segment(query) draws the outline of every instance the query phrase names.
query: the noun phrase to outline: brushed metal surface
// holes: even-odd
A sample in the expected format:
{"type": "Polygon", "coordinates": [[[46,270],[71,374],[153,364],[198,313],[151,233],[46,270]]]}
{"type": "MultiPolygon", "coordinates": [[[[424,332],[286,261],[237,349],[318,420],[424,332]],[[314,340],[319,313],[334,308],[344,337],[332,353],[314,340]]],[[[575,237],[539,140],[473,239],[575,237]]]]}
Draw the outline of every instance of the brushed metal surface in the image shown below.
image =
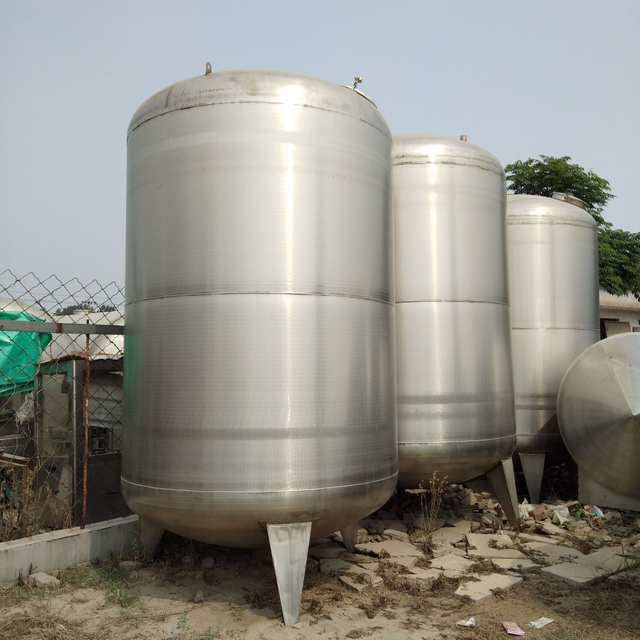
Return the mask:
{"type": "Polygon", "coordinates": [[[131,508],[172,531],[200,540],[233,546],[267,545],[266,524],[313,522],[313,537],[339,530],[381,506],[393,492],[397,472],[393,260],[390,173],[391,138],[387,126],[374,105],[350,89],[305,76],[276,71],[228,71],[185,80],[154,95],[134,115],[128,136],[127,285],[123,491],[131,508]]]}
{"type": "Polygon", "coordinates": [[[538,196],[508,195],[507,200],[509,275],[516,408],[517,452],[561,454],[562,442],[558,430],[556,412],[557,393],[564,374],[577,355],[599,339],[597,232],[594,220],[585,210],[560,200],[538,196]]]}
{"type": "Polygon", "coordinates": [[[558,395],[558,418],[561,434],[569,452],[582,470],[600,484],[617,493],[634,498],[640,498],[640,466],[637,461],[640,454],[640,334],[628,333],[611,337],[592,345],[576,358],[565,374],[558,395]]]}
{"type": "Polygon", "coordinates": [[[399,484],[406,487],[427,484],[433,471],[453,482],[466,481],[491,469],[513,453],[515,434],[506,254],[505,187],[503,168],[494,156],[477,146],[442,136],[409,134],[394,136],[393,165],[396,266],[396,302],[398,386],[399,484]]]}

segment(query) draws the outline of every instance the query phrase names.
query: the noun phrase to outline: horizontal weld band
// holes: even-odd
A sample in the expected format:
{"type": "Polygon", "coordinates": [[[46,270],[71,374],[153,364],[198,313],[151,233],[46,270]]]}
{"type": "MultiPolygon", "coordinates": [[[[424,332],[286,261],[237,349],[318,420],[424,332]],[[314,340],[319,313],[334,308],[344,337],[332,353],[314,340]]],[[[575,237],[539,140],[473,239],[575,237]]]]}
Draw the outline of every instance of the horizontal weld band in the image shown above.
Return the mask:
{"type": "Polygon", "coordinates": [[[126,303],[124,307],[134,304],[145,301],[187,297],[219,296],[246,295],[267,295],[326,297],[348,298],[383,303],[391,306],[395,306],[394,302],[349,294],[308,293],[290,292],[273,292],[251,291],[245,292],[204,292],[171,294],[141,298],[126,303]]]}

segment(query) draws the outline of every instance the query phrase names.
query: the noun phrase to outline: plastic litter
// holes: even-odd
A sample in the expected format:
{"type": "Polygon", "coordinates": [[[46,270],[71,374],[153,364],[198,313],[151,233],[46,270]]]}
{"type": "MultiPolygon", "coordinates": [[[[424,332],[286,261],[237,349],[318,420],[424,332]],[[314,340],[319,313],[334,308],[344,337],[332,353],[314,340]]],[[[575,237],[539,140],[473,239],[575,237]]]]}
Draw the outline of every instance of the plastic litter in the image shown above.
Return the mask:
{"type": "Polygon", "coordinates": [[[604,516],[604,514],[602,510],[598,507],[594,505],[592,507],[592,513],[596,516],[600,516],[600,517],[604,516]]]}
{"type": "Polygon", "coordinates": [[[557,525],[561,525],[572,520],[573,520],[569,512],[568,507],[564,507],[553,511],[552,522],[557,525]]]}
{"type": "Polygon", "coordinates": [[[520,628],[516,622],[501,621],[501,623],[505,630],[507,634],[515,636],[524,636],[525,632],[520,628]]]}
{"type": "Polygon", "coordinates": [[[533,628],[536,629],[540,629],[549,624],[553,622],[554,622],[554,620],[549,618],[543,617],[540,618],[534,621],[528,623],[528,626],[533,628]]]}
{"type": "Polygon", "coordinates": [[[525,497],[522,503],[518,505],[519,513],[519,518],[527,518],[532,510],[533,510],[534,506],[528,503],[525,497]]]}
{"type": "Polygon", "coordinates": [[[466,620],[461,620],[456,623],[457,626],[471,628],[475,628],[476,624],[475,620],[472,616],[470,619],[466,620]]]}

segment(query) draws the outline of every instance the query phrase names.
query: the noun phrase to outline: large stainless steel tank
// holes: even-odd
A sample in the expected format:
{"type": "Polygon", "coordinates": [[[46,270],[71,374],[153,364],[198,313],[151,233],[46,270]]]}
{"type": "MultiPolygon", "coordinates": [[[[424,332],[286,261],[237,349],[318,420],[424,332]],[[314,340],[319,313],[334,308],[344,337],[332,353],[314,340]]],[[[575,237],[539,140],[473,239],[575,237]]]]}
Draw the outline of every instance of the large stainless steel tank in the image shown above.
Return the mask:
{"type": "Polygon", "coordinates": [[[619,494],[633,498],[640,499],[640,403],[640,333],[627,333],[611,337],[590,346],[574,361],[564,375],[558,395],[558,419],[560,431],[568,450],[583,472],[605,487],[619,494]]]}
{"type": "Polygon", "coordinates": [[[197,540],[230,546],[253,547],[267,545],[267,524],[313,523],[313,535],[323,535],[347,526],[381,506],[395,490],[397,468],[393,269],[389,128],[375,106],[359,92],[315,78],[279,71],[243,70],[207,74],[176,83],[149,98],[134,115],[128,131],[125,406],[122,487],[130,508],[166,529],[197,540]]]}
{"type": "Polygon", "coordinates": [[[507,202],[510,295],[516,404],[517,450],[523,467],[532,502],[538,502],[545,455],[560,453],[563,449],[556,418],[557,393],[563,376],[571,363],[585,349],[599,339],[598,279],[598,250],[596,226],[592,217],[580,207],[570,203],[578,200],[559,193],[555,198],[524,195],[508,195],[507,202]]]}
{"type": "Polygon", "coordinates": [[[395,228],[398,389],[399,485],[406,487],[427,484],[433,471],[457,483],[489,471],[511,456],[515,443],[514,407],[507,274],[505,206],[506,193],[504,172],[498,160],[486,150],[467,142],[436,135],[394,135],[393,166],[395,228]]]}

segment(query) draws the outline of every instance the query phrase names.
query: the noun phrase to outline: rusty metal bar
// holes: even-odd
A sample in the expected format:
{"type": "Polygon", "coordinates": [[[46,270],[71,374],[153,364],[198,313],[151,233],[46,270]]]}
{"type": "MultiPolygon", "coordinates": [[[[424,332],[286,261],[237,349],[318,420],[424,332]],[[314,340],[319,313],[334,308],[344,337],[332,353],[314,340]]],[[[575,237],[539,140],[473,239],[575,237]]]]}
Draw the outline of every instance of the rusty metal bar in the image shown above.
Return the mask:
{"type": "Polygon", "coordinates": [[[25,321],[5,320],[0,320],[0,331],[11,331],[41,333],[72,334],[116,335],[124,335],[124,325],[88,324],[62,323],[25,321]]]}
{"type": "Polygon", "coordinates": [[[86,348],[84,372],[84,445],[83,468],[83,482],[82,505],[81,530],[86,527],[87,511],[88,470],[89,446],[89,395],[90,373],[90,334],[86,335],[86,348]]]}

